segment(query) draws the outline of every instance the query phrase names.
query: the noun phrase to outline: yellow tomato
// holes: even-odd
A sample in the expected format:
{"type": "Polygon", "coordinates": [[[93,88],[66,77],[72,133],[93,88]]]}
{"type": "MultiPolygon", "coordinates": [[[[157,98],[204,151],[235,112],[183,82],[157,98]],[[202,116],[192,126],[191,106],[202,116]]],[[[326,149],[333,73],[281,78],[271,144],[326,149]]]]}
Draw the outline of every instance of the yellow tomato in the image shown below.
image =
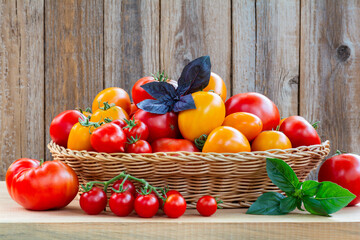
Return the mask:
{"type": "Polygon", "coordinates": [[[233,127],[238,130],[243,134],[244,134],[249,141],[253,140],[262,130],[263,126],[261,119],[255,115],[250,113],[242,112],[237,112],[226,116],[226,117],[222,125],[224,126],[228,126],[233,127]]]}
{"type": "Polygon", "coordinates": [[[246,137],[242,133],[236,129],[232,127],[226,126],[221,126],[214,129],[209,135],[203,147],[202,152],[209,152],[226,153],[249,152],[251,151],[250,144],[246,137]]]}
{"type": "Polygon", "coordinates": [[[122,119],[127,118],[125,119],[129,119],[129,117],[126,111],[120,107],[118,106],[113,106],[109,108],[106,107],[106,106],[102,109],[98,109],[93,113],[91,117],[91,121],[94,122],[104,121],[105,118],[108,118],[112,120],[122,119]]]}
{"type": "Polygon", "coordinates": [[[225,83],[222,78],[218,75],[212,72],[211,73],[209,84],[202,90],[204,91],[208,91],[212,90],[221,97],[224,102],[226,101],[227,93],[227,91],[225,83]]]}
{"type": "Polygon", "coordinates": [[[112,87],[105,89],[98,93],[94,100],[92,104],[92,112],[95,113],[95,111],[101,107],[103,107],[103,103],[106,102],[110,104],[115,104],[115,105],[120,107],[123,109],[129,114],[131,113],[131,103],[130,98],[126,91],[121,88],[115,87],[112,87]]]}
{"type": "Polygon", "coordinates": [[[192,109],[183,111],[179,113],[178,118],[178,123],[180,131],[183,137],[188,140],[193,141],[197,138],[204,134],[208,135],[213,129],[221,125],[224,120],[225,116],[225,106],[220,96],[212,92],[208,92],[200,91],[192,94],[195,103],[196,109],[192,109]]]}
{"type": "Polygon", "coordinates": [[[85,150],[89,151],[93,150],[93,149],[90,142],[91,133],[90,135],[90,128],[92,128],[93,127],[84,126],[79,123],[76,123],[72,128],[69,135],[67,144],[67,148],[74,150],[85,150]]]}
{"type": "Polygon", "coordinates": [[[262,132],[256,137],[252,143],[252,151],[264,151],[274,149],[287,149],[292,148],[292,145],[290,141],[287,136],[283,133],[278,131],[266,131],[262,132]]]}

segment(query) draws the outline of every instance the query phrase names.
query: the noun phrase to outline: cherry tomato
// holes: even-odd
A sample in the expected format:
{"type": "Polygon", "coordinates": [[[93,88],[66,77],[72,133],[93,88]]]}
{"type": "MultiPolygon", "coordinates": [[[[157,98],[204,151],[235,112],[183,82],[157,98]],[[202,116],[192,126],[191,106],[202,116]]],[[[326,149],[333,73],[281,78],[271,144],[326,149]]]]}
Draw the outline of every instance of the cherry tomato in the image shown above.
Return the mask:
{"type": "Polygon", "coordinates": [[[252,143],[252,151],[264,151],[272,149],[287,149],[292,148],[291,142],[290,141],[287,136],[283,133],[278,131],[266,131],[262,132],[256,137],[252,143]]]}
{"type": "Polygon", "coordinates": [[[251,113],[259,117],[263,124],[263,130],[269,130],[276,129],[280,121],[280,116],[279,111],[277,107],[270,99],[263,95],[259,93],[249,92],[251,93],[243,93],[237,94],[228,99],[225,104],[226,108],[226,116],[236,112],[246,112],[251,113]]]}
{"type": "Polygon", "coordinates": [[[149,130],[147,126],[141,121],[134,118],[133,119],[127,120],[126,121],[127,124],[123,129],[128,139],[129,138],[137,138],[143,140],[147,140],[147,139],[149,135],[149,130]]]}
{"type": "Polygon", "coordinates": [[[149,195],[140,195],[137,197],[136,197],[134,205],[135,212],[141,217],[146,218],[150,218],[154,216],[157,212],[159,208],[159,202],[157,198],[153,195],[151,194],[147,194],[149,195]]]}
{"type": "Polygon", "coordinates": [[[205,92],[213,90],[216,94],[220,95],[220,96],[224,102],[226,101],[227,91],[225,83],[222,78],[218,75],[212,72],[211,73],[209,83],[203,90],[205,92]]]}
{"type": "Polygon", "coordinates": [[[104,190],[101,189],[97,187],[93,187],[90,191],[82,193],[80,197],[80,205],[83,211],[90,215],[96,215],[100,213],[106,208],[107,202],[107,197],[104,191],[104,190]]]}
{"type": "Polygon", "coordinates": [[[12,163],[8,169],[6,175],[6,183],[7,189],[12,199],[25,208],[32,210],[43,210],[63,208],[69,204],[75,197],[78,191],[78,178],[74,170],[67,165],[57,160],[47,161],[40,165],[40,161],[26,158],[21,158],[12,163]]]}
{"type": "Polygon", "coordinates": [[[282,132],[289,138],[291,142],[293,147],[306,146],[312,145],[321,144],[321,141],[319,136],[317,132],[313,126],[302,117],[300,116],[292,116],[284,120],[280,127],[280,131],[282,132]]]}
{"type": "Polygon", "coordinates": [[[70,149],[75,150],[80,150],[78,151],[84,150],[91,151],[93,150],[90,139],[91,137],[91,131],[93,131],[94,127],[92,126],[87,126],[86,124],[77,122],[72,128],[69,135],[67,147],[70,149]]]}
{"type": "Polygon", "coordinates": [[[195,152],[199,152],[199,150],[195,145],[194,143],[188,140],[184,139],[183,139],[163,138],[155,140],[152,144],[152,149],[154,153],[157,152],[173,152],[180,151],[195,152]]]}
{"type": "Polygon", "coordinates": [[[103,102],[107,102],[110,104],[114,103],[117,106],[121,107],[128,114],[132,113],[131,112],[131,103],[130,98],[126,91],[120,88],[116,87],[111,87],[105,89],[98,93],[93,102],[92,107],[92,112],[95,113],[95,111],[101,107],[103,107],[103,102]]]}
{"type": "Polygon", "coordinates": [[[222,125],[225,126],[229,126],[234,128],[238,130],[250,141],[254,139],[262,130],[263,126],[261,119],[255,115],[250,113],[242,112],[238,112],[229,115],[226,117],[222,125]]]}
{"type": "MultiPolygon", "coordinates": [[[[124,190],[131,193],[135,198],[136,195],[136,189],[134,185],[130,180],[126,180],[123,186],[123,190],[124,190]]],[[[112,187],[117,190],[119,190],[120,185],[123,181],[123,179],[119,179],[121,180],[118,180],[114,182],[112,187]]],[[[113,194],[115,193],[112,189],[111,192],[113,194]]]]}
{"type": "Polygon", "coordinates": [[[129,118],[127,113],[125,110],[118,106],[111,106],[106,103],[104,108],[97,109],[92,115],[91,120],[93,122],[102,122],[107,118],[111,120],[123,119],[127,119],[129,118]]]}
{"type": "Polygon", "coordinates": [[[133,211],[134,207],[134,196],[129,192],[123,192],[121,193],[113,193],[110,198],[109,202],[109,206],[112,212],[118,216],[124,217],[127,216],[133,211]]]}
{"type": "Polygon", "coordinates": [[[356,195],[356,198],[347,205],[352,206],[360,203],[360,156],[355,154],[339,154],[341,155],[336,155],[326,160],[321,166],[319,170],[318,177],[319,182],[330,181],[335,183],[347,189],[351,192],[356,195]]]}
{"type": "Polygon", "coordinates": [[[232,127],[225,126],[221,126],[214,129],[209,135],[203,147],[202,152],[211,152],[226,153],[249,152],[251,151],[250,144],[246,137],[239,131],[232,127]]]}
{"type": "MultiPolygon", "coordinates": [[[[170,190],[166,192],[166,195],[161,195],[166,199],[170,196],[174,194],[177,194],[182,196],[183,195],[179,192],[175,190],[170,190]]],[[[161,209],[163,209],[163,206],[164,204],[162,199],[158,197],[159,204],[161,209]]]]}
{"type": "Polygon", "coordinates": [[[195,103],[196,109],[187,110],[180,112],[178,120],[180,132],[184,138],[193,141],[199,137],[204,134],[208,135],[213,129],[221,125],[225,118],[225,106],[220,96],[214,93],[208,92],[196,92],[192,94],[195,103]]]}
{"type": "Polygon", "coordinates": [[[53,141],[57,144],[66,148],[67,146],[68,138],[71,130],[73,126],[77,123],[78,123],[79,118],[83,118],[84,117],[79,111],[73,110],[68,110],[61,113],[55,117],[52,121],[50,125],[50,136],[53,141]]]}
{"type": "Polygon", "coordinates": [[[185,199],[179,194],[170,194],[172,195],[168,196],[165,202],[163,209],[164,209],[164,213],[170,218],[177,218],[181,216],[185,213],[187,204],[186,203],[185,199]]]}
{"type": "Polygon", "coordinates": [[[149,132],[149,136],[147,140],[150,144],[157,139],[162,138],[179,138],[180,134],[178,126],[178,115],[173,112],[169,112],[165,114],[155,114],[144,111],[140,109],[134,114],[135,119],[142,121],[148,128],[149,132]]]}
{"type": "Polygon", "coordinates": [[[217,210],[218,206],[216,199],[214,197],[207,195],[202,197],[198,200],[196,208],[198,212],[203,216],[210,216],[214,214],[217,210]]]}
{"type": "Polygon", "coordinates": [[[125,146],[127,139],[125,134],[123,130],[117,125],[111,122],[102,125],[94,130],[91,135],[90,141],[92,146],[96,151],[109,153],[124,152],[125,150],[125,146]]]}
{"type": "Polygon", "coordinates": [[[126,146],[126,152],[129,153],[152,153],[152,148],[150,144],[147,141],[143,140],[134,139],[134,141],[130,141],[126,146]]]}

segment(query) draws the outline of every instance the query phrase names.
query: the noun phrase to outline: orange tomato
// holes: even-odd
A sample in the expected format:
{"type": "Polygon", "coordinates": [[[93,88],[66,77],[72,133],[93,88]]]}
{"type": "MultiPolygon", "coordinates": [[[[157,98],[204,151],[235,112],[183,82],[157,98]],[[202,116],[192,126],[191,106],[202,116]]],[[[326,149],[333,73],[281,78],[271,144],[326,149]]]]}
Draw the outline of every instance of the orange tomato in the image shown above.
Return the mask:
{"type": "Polygon", "coordinates": [[[221,126],[214,129],[209,135],[203,147],[202,152],[209,152],[226,153],[249,152],[251,151],[249,142],[245,136],[241,132],[236,129],[232,127],[226,126],[221,126]]]}
{"type": "Polygon", "coordinates": [[[199,91],[192,94],[195,103],[196,109],[191,109],[180,112],[178,116],[178,123],[179,129],[183,137],[188,140],[193,141],[197,138],[204,134],[208,134],[215,128],[221,125],[225,118],[225,105],[220,96],[214,93],[210,92],[199,91]]]}
{"type": "Polygon", "coordinates": [[[287,136],[283,133],[278,131],[263,131],[256,137],[252,143],[252,151],[264,151],[272,149],[287,149],[292,148],[292,145],[290,141],[287,136]]]}
{"type": "Polygon", "coordinates": [[[133,116],[135,112],[139,109],[134,103],[131,103],[131,114],[130,112],[129,117],[133,116]]]}
{"type": "Polygon", "coordinates": [[[91,117],[91,121],[94,122],[104,121],[105,118],[108,118],[112,120],[123,119],[129,119],[129,117],[126,111],[120,107],[118,106],[112,106],[106,103],[105,103],[104,107],[96,110],[92,115],[91,117]]]}
{"type": "Polygon", "coordinates": [[[227,91],[225,83],[222,78],[218,75],[212,72],[211,73],[209,84],[202,90],[204,91],[208,91],[212,90],[221,97],[224,102],[226,101],[227,93],[227,91]]]}
{"type": "Polygon", "coordinates": [[[231,114],[226,117],[222,125],[225,126],[229,126],[234,128],[238,130],[250,141],[254,139],[262,130],[263,126],[261,119],[255,115],[250,113],[242,112],[238,112],[231,114]]]}
{"type": "Polygon", "coordinates": [[[84,126],[80,123],[76,123],[72,128],[70,132],[67,144],[67,148],[74,150],[85,150],[89,151],[93,150],[93,149],[90,142],[90,139],[91,135],[90,130],[94,127],[84,126]]]}
{"type": "Polygon", "coordinates": [[[103,107],[103,102],[107,102],[110,104],[114,103],[115,105],[120,107],[125,110],[127,114],[131,114],[131,103],[130,98],[126,91],[121,88],[115,87],[111,87],[105,89],[98,93],[94,100],[92,104],[92,112],[95,113],[95,111],[101,107],[103,107]]]}
{"type": "Polygon", "coordinates": [[[280,128],[281,124],[288,118],[284,118],[280,120],[279,126],[280,128]]]}

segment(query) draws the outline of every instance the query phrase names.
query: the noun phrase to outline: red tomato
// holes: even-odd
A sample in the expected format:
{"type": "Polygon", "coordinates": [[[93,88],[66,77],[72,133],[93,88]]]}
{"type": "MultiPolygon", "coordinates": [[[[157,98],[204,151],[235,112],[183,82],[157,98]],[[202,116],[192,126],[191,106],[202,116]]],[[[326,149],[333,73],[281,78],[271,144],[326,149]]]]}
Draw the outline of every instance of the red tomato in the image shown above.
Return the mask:
{"type": "Polygon", "coordinates": [[[57,144],[66,148],[67,146],[68,139],[71,129],[78,121],[80,117],[85,117],[79,111],[75,110],[68,110],[61,113],[55,117],[52,121],[50,125],[50,136],[53,141],[57,144]]]}
{"type": "Polygon", "coordinates": [[[218,207],[216,199],[213,197],[208,195],[202,197],[198,200],[197,205],[196,207],[198,212],[203,216],[210,216],[214,214],[217,210],[218,207]]]}
{"type": "Polygon", "coordinates": [[[124,217],[127,216],[133,211],[134,207],[134,196],[129,192],[123,192],[121,193],[113,193],[110,198],[109,202],[109,206],[112,212],[118,216],[124,217]]]}
{"type": "Polygon", "coordinates": [[[307,146],[312,145],[321,144],[321,140],[317,132],[313,126],[302,117],[298,116],[293,116],[286,118],[281,125],[279,131],[283,132],[290,140],[292,144],[292,147],[307,146]]]}
{"type": "Polygon", "coordinates": [[[135,199],[134,208],[137,214],[141,217],[146,218],[150,218],[154,216],[157,212],[159,208],[159,202],[157,198],[153,195],[151,194],[147,194],[149,195],[140,195],[135,199]]]}
{"type": "MultiPolygon", "coordinates": [[[[134,196],[136,196],[136,189],[134,185],[130,180],[126,180],[123,185],[123,190],[125,190],[129,192],[134,196]]],[[[121,180],[118,180],[114,182],[112,187],[117,190],[119,190],[120,185],[123,181],[123,179],[119,179],[121,180]]],[[[115,193],[112,189],[111,192],[113,194],[115,193]]]]}
{"type": "Polygon", "coordinates": [[[96,151],[109,153],[124,152],[125,150],[126,136],[122,129],[117,125],[111,122],[103,125],[97,128],[92,132],[90,140],[91,141],[91,145],[96,151]]]}
{"type": "Polygon", "coordinates": [[[249,92],[251,93],[243,93],[237,94],[228,99],[225,103],[226,111],[226,116],[236,112],[246,112],[254,114],[260,118],[263,124],[263,130],[271,130],[276,128],[280,121],[280,116],[279,111],[277,107],[270,99],[263,95],[259,93],[249,92]]]}
{"type": "MultiPolygon", "coordinates": [[[[179,192],[175,190],[170,190],[166,192],[166,197],[165,195],[161,195],[166,199],[170,196],[174,194],[177,194],[182,196],[183,195],[179,192]]],[[[158,197],[159,202],[160,206],[161,210],[162,209],[164,204],[162,199],[158,197]]]]}
{"type": "Polygon", "coordinates": [[[164,138],[160,138],[162,139],[158,139],[152,143],[152,149],[154,153],[157,152],[173,152],[180,151],[195,152],[199,152],[199,150],[194,143],[186,139],[182,139],[164,138]]]}
{"type": "Polygon", "coordinates": [[[326,160],[321,166],[319,170],[318,177],[319,182],[326,181],[330,181],[339,185],[347,189],[351,192],[356,195],[356,198],[347,205],[350,206],[360,203],[360,156],[353,154],[339,154],[341,155],[336,155],[326,160]]]}
{"type": "Polygon", "coordinates": [[[124,119],[117,119],[110,122],[117,125],[121,128],[121,129],[127,125],[127,124],[124,119]]]}
{"type": "Polygon", "coordinates": [[[129,138],[137,138],[143,140],[147,140],[149,133],[148,127],[142,121],[132,118],[134,119],[126,120],[125,120],[127,124],[123,129],[128,139],[129,138]]]}
{"type": "Polygon", "coordinates": [[[107,202],[107,197],[104,191],[104,190],[101,189],[97,187],[93,187],[90,191],[86,192],[83,193],[80,197],[80,205],[83,211],[90,215],[96,215],[102,212],[106,208],[107,202]]]}
{"type": "Polygon", "coordinates": [[[165,114],[155,114],[144,111],[140,109],[134,114],[135,119],[137,119],[145,123],[149,130],[149,136],[147,140],[150,143],[157,139],[162,138],[176,138],[180,137],[180,132],[178,126],[178,115],[173,112],[169,112],[165,114]]]}
{"type": "Polygon", "coordinates": [[[126,152],[129,153],[140,153],[138,154],[145,153],[152,153],[152,148],[150,144],[147,141],[143,140],[139,140],[135,139],[137,141],[131,142],[132,143],[126,145],[126,152]]]}
{"type": "Polygon", "coordinates": [[[32,210],[44,210],[61,208],[67,206],[75,197],[78,191],[78,178],[74,170],[67,165],[59,161],[46,161],[40,167],[40,161],[32,159],[22,158],[12,163],[8,169],[6,175],[6,181],[7,189],[12,199],[25,208],[32,210]]]}
{"type": "Polygon", "coordinates": [[[166,215],[171,218],[177,218],[181,216],[185,213],[187,204],[186,203],[185,199],[181,196],[183,195],[175,194],[170,194],[172,195],[168,196],[166,200],[163,208],[166,215]]]}

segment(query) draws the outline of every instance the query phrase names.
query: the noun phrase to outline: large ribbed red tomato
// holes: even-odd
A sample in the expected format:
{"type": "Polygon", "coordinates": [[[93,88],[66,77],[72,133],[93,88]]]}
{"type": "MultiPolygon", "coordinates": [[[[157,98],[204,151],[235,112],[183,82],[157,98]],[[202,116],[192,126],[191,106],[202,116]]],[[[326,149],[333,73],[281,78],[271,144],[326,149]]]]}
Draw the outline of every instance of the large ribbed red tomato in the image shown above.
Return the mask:
{"type": "Polygon", "coordinates": [[[276,105],[268,98],[262,94],[253,92],[243,93],[237,94],[228,99],[225,104],[226,110],[226,116],[236,112],[246,112],[251,113],[259,117],[263,124],[263,130],[270,130],[274,129],[275,130],[280,121],[280,116],[279,111],[276,105]]]}

